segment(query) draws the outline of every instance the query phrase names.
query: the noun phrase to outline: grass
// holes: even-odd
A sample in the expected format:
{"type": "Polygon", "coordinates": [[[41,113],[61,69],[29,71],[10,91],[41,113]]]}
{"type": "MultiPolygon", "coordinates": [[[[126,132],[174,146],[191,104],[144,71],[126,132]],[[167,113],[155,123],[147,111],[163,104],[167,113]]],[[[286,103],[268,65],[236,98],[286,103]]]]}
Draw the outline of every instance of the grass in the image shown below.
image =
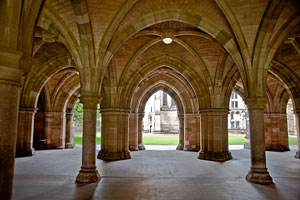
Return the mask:
{"type": "MultiPolygon", "coordinates": [[[[173,135],[144,135],[143,138],[143,144],[146,145],[177,145],[179,142],[179,135],[175,134],[173,135]]],[[[229,145],[243,145],[245,141],[245,140],[244,136],[235,136],[229,135],[229,145]]],[[[78,134],[74,135],[74,140],[75,144],[82,144],[82,134],[78,134]]],[[[297,137],[289,137],[289,144],[292,145],[297,145],[297,137]]],[[[99,144],[101,143],[101,134],[102,133],[98,132],[97,133],[96,141],[98,145],[99,144]]]]}

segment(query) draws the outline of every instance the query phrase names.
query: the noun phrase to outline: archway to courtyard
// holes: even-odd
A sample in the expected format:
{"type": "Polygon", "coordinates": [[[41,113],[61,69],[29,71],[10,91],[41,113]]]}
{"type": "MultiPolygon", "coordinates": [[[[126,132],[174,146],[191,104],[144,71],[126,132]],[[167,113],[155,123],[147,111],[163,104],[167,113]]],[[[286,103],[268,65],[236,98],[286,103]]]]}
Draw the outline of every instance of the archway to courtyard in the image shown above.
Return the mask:
{"type": "Polygon", "coordinates": [[[179,121],[183,116],[178,114],[178,112],[176,104],[172,97],[165,91],[160,90],[151,95],[150,97],[145,105],[144,110],[144,117],[142,120],[142,139],[139,143],[146,145],[146,150],[176,150],[177,145],[181,150],[184,149],[179,147],[179,141],[180,135],[183,139],[184,133],[179,131],[183,131],[183,127],[179,128],[181,123],[182,127],[184,123],[179,121]],[[168,145],[164,147],[160,145],[168,145]],[[167,146],[172,145],[171,148],[167,146]],[[147,145],[153,145],[148,147],[147,145]]]}

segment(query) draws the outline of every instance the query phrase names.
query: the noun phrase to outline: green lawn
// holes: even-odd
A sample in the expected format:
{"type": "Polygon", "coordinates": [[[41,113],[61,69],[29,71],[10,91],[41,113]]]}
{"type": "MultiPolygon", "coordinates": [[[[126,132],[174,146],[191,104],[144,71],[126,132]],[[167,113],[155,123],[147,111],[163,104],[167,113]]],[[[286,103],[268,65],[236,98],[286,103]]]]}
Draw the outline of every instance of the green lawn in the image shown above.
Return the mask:
{"type": "MultiPolygon", "coordinates": [[[[175,134],[173,135],[144,135],[143,138],[143,144],[148,145],[177,145],[179,142],[179,136],[175,134]]],[[[242,145],[244,144],[245,140],[244,136],[229,136],[229,145],[242,145]]],[[[78,134],[74,135],[74,140],[75,144],[82,144],[82,134],[78,134]]],[[[297,138],[295,137],[289,137],[289,144],[292,145],[297,145],[297,138]]],[[[99,132],[97,132],[97,144],[100,144],[101,142],[101,133],[99,132]]]]}

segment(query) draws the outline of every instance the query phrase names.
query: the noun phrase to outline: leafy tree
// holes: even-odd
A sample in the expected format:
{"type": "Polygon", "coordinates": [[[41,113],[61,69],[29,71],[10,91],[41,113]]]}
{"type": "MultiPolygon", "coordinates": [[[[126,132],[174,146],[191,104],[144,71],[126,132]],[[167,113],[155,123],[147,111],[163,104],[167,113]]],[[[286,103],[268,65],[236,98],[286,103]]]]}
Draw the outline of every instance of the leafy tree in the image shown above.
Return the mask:
{"type": "Polygon", "coordinates": [[[83,123],[83,104],[81,104],[79,99],[78,99],[75,104],[73,118],[74,122],[79,123],[83,123]]]}

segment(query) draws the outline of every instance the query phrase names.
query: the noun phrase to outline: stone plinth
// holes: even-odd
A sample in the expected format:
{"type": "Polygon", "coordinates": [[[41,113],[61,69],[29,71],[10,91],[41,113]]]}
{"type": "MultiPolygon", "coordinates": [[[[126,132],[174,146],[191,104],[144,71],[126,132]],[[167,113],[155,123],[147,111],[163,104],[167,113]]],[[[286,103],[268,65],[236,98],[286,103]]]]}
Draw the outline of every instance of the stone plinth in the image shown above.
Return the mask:
{"type": "Polygon", "coordinates": [[[111,161],[116,160],[129,159],[131,158],[130,154],[128,150],[129,145],[128,144],[129,119],[129,110],[123,109],[101,109],[102,123],[102,130],[101,149],[98,154],[97,158],[111,161]]]}
{"type": "Polygon", "coordinates": [[[224,161],[232,159],[231,153],[228,150],[228,110],[224,109],[209,109],[207,110],[203,110],[200,112],[201,124],[201,149],[199,153],[199,159],[211,160],[216,161],[224,161]]]}
{"type": "Polygon", "coordinates": [[[284,114],[276,113],[267,113],[269,114],[264,114],[264,124],[265,142],[265,146],[266,150],[271,151],[289,151],[288,137],[287,124],[287,117],[285,113],[284,114]]]}

